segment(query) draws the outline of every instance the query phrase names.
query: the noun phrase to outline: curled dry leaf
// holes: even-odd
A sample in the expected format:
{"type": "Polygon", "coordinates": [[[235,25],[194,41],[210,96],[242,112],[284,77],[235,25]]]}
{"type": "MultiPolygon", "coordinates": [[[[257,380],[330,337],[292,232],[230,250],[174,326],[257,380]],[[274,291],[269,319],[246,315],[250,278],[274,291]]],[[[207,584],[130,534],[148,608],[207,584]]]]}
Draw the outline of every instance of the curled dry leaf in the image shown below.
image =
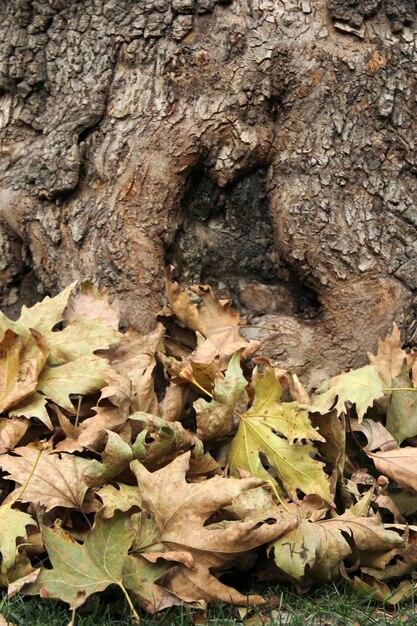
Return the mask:
{"type": "Polygon", "coordinates": [[[399,376],[404,362],[409,358],[406,352],[403,348],[403,344],[398,326],[394,322],[392,333],[383,340],[378,339],[378,352],[376,356],[368,352],[369,362],[374,366],[382,378],[384,385],[388,387],[392,386],[392,381],[399,376]]]}
{"type": "Polygon", "coordinates": [[[273,547],[275,561],[278,567],[292,579],[301,580],[305,574],[308,566],[308,574],[313,580],[320,581],[329,580],[337,575],[344,559],[353,553],[357,559],[369,557],[369,553],[374,554],[389,553],[389,559],[400,552],[404,547],[405,543],[398,533],[386,529],[380,521],[374,518],[365,516],[369,509],[369,500],[364,496],[365,515],[360,515],[362,503],[354,506],[342,515],[320,520],[314,523],[308,520],[302,520],[299,526],[274,542],[273,547]]]}
{"type": "Polygon", "coordinates": [[[359,421],[355,419],[350,419],[350,427],[353,432],[360,432],[367,438],[367,444],[364,448],[365,451],[370,452],[377,450],[383,451],[398,448],[398,444],[390,432],[385,428],[381,422],[377,422],[369,418],[365,418],[359,424],[359,421]]]}
{"type": "Polygon", "coordinates": [[[227,368],[224,379],[218,380],[215,384],[211,401],[200,398],[194,403],[197,421],[197,436],[203,441],[224,437],[233,429],[233,419],[236,407],[241,396],[248,384],[243,375],[240,365],[240,353],[238,352],[232,357],[227,368]]]}
{"type": "Polygon", "coordinates": [[[405,439],[413,437],[417,435],[417,392],[413,389],[413,385],[408,372],[409,368],[405,359],[398,375],[392,381],[391,386],[394,388],[400,388],[398,391],[392,390],[387,415],[386,426],[389,431],[400,445],[405,439]],[[412,391],[405,391],[408,387],[412,391]]]}
{"type": "Polygon", "coordinates": [[[382,452],[373,453],[370,457],[379,472],[391,478],[399,484],[414,493],[417,493],[417,448],[409,447],[399,448],[382,452]]]}
{"type": "Polygon", "coordinates": [[[244,604],[247,600],[251,603],[262,603],[262,598],[255,596],[246,597],[222,583],[211,574],[210,569],[224,566],[238,556],[266,542],[268,537],[277,537],[297,523],[295,517],[278,510],[274,519],[267,515],[263,521],[257,520],[231,522],[223,528],[210,529],[205,526],[206,521],[215,513],[227,506],[241,493],[263,483],[258,479],[225,479],[219,476],[197,483],[187,483],[185,479],[189,467],[190,452],[178,457],[167,466],[153,473],[148,472],[145,467],[136,461],[132,463],[132,468],[137,478],[143,502],[155,519],[159,532],[159,541],[169,550],[187,550],[196,558],[192,569],[183,565],[178,566],[164,579],[169,588],[186,601],[219,599],[237,604],[244,604]]]}

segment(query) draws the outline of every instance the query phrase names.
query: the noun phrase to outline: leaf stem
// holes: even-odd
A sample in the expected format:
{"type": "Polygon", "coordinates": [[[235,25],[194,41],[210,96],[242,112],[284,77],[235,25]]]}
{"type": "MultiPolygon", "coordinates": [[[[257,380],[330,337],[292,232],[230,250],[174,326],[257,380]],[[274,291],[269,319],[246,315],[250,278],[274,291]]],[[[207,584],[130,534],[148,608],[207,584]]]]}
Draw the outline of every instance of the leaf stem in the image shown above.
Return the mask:
{"type": "Polygon", "coordinates": [[[120,580],[118,583],[124,594],[126,598],[128,604],[133,616],[134,620],[136,624],[140,624],[140,618],[127,591],[122,582],[120,580]]]}
{"type": "Polygon", "coordinates": [[[399,390],[404,391],[412,391],[417,392],[417,388],[411,387],[384,387],[384,391],[397,391],[399,390]]]}
{"type": "Polygon", "coordinates": [[[212,399],[213,399],[213,394],[212,394],[202,386],[193,378],[193,380],[191,381],[193,385],[197,387],[201,391],[212,399]]]}
{"type": "Polygon", "coordinates": [[[36,468],[40,459],[41,455],[43,451],[41,447],[38,451],[38,452],[37,456],[30,472],[26,480],[17,496],[16,496],[9,502],[7,506],[11,508],[23,495],[28,486],[28,485],[34,474],[36,468]]]}
{"type": "Polygon", "coordinates": [[[78,427],[80,414],[82,398],[84,396],[80,395],[78,399],[78,401],[76,417],[74,425],[76,427],[78,427]]]}
{"type": "Polygon", "coordinates": [[[272,479],[268,479],[267,482],[270,486],[274,494],[278,501],[283,507],[287,512],[291,514],[291,512],[287,507],[281,498],[277,489],[272,479]]]}

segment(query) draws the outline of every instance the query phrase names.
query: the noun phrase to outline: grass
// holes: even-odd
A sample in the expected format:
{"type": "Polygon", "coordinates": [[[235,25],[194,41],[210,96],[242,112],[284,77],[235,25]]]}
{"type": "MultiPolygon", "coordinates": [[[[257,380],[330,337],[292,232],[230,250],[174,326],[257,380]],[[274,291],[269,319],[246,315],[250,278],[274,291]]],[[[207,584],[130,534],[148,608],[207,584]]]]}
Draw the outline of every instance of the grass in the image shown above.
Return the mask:
{"type": "MultiPolygon", "coordinates": [[[[270,590],[277,598],[278,605],[272,612],[263,614],[267,621],[254,617],[241,621],[235,608],[227,606],[213,606],[209,612],[208,626],[261,626],[267,624],[275,626],[382,626],[406,624],[408,626],[417,626],[417,608],[412,600],[396,613],[385,611],[369,598],[354,591],[344,582],[320,587],[303,597],[299,597],[292,588],[285,586],[270,590]]],[[[0,610],[6,618],[17,626],[67,626],[71,618],[71,614],[64,604],[35,598],[27,598],[16,596],[9,600],[4,595],[0,603],[0,610]]],[[[76,626],[131,626],[130,616],[125,606],[112,596],[107,595],[94,602],[87,609],[80,609],[77,613],[76,626]]],[[[183,609],[167,610],[159,616],[142,616],[141,626],[193,626],[187,610],[183,609]]]]}

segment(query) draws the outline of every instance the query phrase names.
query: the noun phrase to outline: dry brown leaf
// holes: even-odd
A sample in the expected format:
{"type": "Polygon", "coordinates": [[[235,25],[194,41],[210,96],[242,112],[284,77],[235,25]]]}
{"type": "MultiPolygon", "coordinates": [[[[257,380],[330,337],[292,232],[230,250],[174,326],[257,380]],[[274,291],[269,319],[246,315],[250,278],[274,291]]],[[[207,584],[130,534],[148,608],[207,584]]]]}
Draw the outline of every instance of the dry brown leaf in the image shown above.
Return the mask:
{"type": "Polygon", "coordinates": [[[392,333],[383,340],[378,339],[378,352],[376,356],[368,352],[369,362],[375,366],[379,373],[384,383],[387,387],[391,386],[392,380],[397,377],[400,373],[404,360],[409,357],[403,348],[403,344],[398,326],[394,322],[392,333]]]}
{"type": "Polygon", "coordinates": [[[373,453],[369,456],[374,463],[378,471],[396,481],[396,482],[414,493],[417,493],[417,448],[409,447],[405,447],[377,453],[373,453]]]}
{"type": "Polygon", "coordinates": [[[194,556],[195,566],[191,569],[183,565],[174,568],[169,575],[167,584],[169,589],[187,601],[222,599],[233,603],[244,604],[247,600],[252,603],[262,603],[262,598],[258,596],[245,597],[235,590],[221,583],[211,573],[210,569],[222,567],[238,556],[268,541],[268,537],[277,537],[295,525],[296,521],[295,517],[277,510],[274,518],[267,512],[264,519],[252,519],[248,521],[229,522],[214,528],[205,527],[205,523],[212,515],[231,503],[233,499],[246,490],[260,485],[264,482],[256,478],[240,479],[227,479],[218,476],[198,483],[187,483],[185,478],[190,462],[190,453],[184,453],[165,467],[153,473],[148,472],[138,461],[132,462],[131,467],[137,478],[143,502],[155,518],[160,534],[160,541],[170,550],[187,550],[194,556]]]}
{"type": "Polygon", "coordinates": [[[364,434],[368,442],[364,449],[368,452],[372,452],[379,449],[382,451],[398,448],[398,444],[390,432],[385,428],[381,422],[377,422],[368,418],[364,418],[361,423],[355,419],[350,419],[350,425],[353,432],[360,432],[364,434]]]}
{"type": "Polygon", "coordinates": [[[82,317],[88,320],[98,320],[108,327],[113,329],[118,330],[119,320],[119,307],[116,300],[111,304],[108,299],[108,294],[105,289],[100,290],[90,281],[83,281],[80,286],[78,293],[72,294],[69,298],[67,307],[65,313],[65,321],[68,325],[77,318],[82,317]]]}
{"type": "Polygon", "coordinates": [[[181,320],[187,328],[204,333],[204,326],[200,319],[200,315],[197,306],[192,300],[188,292],[181,289],[178,283],[173,280],[174,267],[169,265],[166,269],[166,289],[169,303],[173,311],[180,321],[181,320]]]}
{"type": "Polygon", "coordinates": [[[14,417],[9,418],[4,418],[0,419],[0,455],[8,451],[13,450],[22,438],[30,426],[30,422],[26,419],[22,419],[14,417]]]}
{"type": "Polygon", "coordinates": [[[24,400],[36,390],[39,370],[39,362],[45,363],[45,355],[37,346],[37,353],[35,357],[27,361],[24,374],[21,373],[21,353],[23,344],[20,338],[16,333],[9,329],[5,333],[4,337],[0,343],[0,413],[24,400]]]}
{"type": "MultiPolygon", "coordinates": [[[[82,509],[84,498],[87,491],[87,486],[83,480],[83,474],[90,462],[86,459],[67,454],[57,455],[44,451],[41,456],[29,483],[20,499],[24,502],[29,502],[35,505],[39,503],[45,506],[47,510],[60,506],[68,508],[82,509]]],[[[34,466],[38,453],[37,449],[26,446],[15,449],[14,453],[20,456],[1,455],[0,462],[2,469],[10,474],[5,479],[15,481],[16,485],[21,487],[29,476],[34,466]]]]}

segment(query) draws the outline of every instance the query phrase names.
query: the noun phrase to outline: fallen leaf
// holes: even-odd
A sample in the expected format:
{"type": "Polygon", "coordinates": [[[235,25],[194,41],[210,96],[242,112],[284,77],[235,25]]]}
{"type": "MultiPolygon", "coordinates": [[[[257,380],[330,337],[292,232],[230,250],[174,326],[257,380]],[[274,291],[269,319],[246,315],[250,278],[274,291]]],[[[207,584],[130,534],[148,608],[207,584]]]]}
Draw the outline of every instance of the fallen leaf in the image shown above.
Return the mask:
{"type": "MultiPolygon", "coordinates": [[[[136,593],[140,594],[139,583],[144,584],[145,600],[150,604],[150,575],[153,568],[149,562],[140,561],[127,554],[132,542],[132,533],[129,518],[121,514],[116,514],[109,520],[104,520],[98,517],[94,527],[81,546],[71,535],[58,527],[51,529],[44,526],[43,537],[53,569],[42,569],[36,581],[23,589],[24,593],[37,594],[44,598],[58,598],[69,604],[72,609],[81,606],[89,596],[105,589],[110,585],[117,585],[126,593],[126,588],[133,587],[136,593]]],[[[157,578],[161,577],[160,569],[157,569],[157,578]]]]}
{"type": "Polygon", "coordinates": [[[240,353],[238,352],[232,357],[227,368],[224,379],[216,381],[211,402],[200,397],[193,405],[196,412],[197,426],[197,436],[203,441],[224,437],[232,430],[234,421],[233,420],[234,413],[239,399],[246,388],[248,383],[244,377],[240,365],[240,353]]]}
{"type": "Polygon", "coordinates": [[[368,443],[363,449],[368,452],[372,452],[379,449],[382,451],[398,448],[398,445],[391,433],[385,428],[381,422],[377,422],[371,419],[365,418],[360,424],[358,420],[352,419],[350,421],[350,425],[353,432],[360,432],[364,434],[368,443]]]}
{"type": "Polygon", "coordinates": [[[119,307],[116,301],[109,303],[107,290],[100,290],[90,281],[83,281],[80,285],[78,293],[70,295],[65,313],[65,320],[68,326],[75,320],[81,317],[87,320],[98,320],[103,324],[109,328],[117,331],[119,323],[119,307]]]}
{"type": "Polygon", "coordinates": [[[46,411],[47,399],[39,393],[35,392],[26,399],[21,402],[10,409],[9,410],[9,415],[12,416],[29,418],[37,418],[46,425],[49,430],[53,431],[53,426],[47,410],[46,411]]]}
{"type": "Polygon", "coordinates": [[[8,328],[12,330],[20,336],[24,344],[28,341],[31,335],[30,329],[36,329],[41,335],[49,331],[60,322],[63,320],[65,307],[67,306],[69,296],[77,283],[74,282],[56,296],[52,298],[47,296],[40,302],[29,308],[24,305],[22,308],[20,318],[16,321],[11,321],[2,313],[0,313],[0,329],[4,334],[8,328]]]}
{"type": "Polygon", "coordinates": [[[0,551],[2,555],[2,571],[11,569],[15,564],[17,554],[16,539],[19,537],[25,538],[27,536],[26,527],[31,525],[36,526],[36,523],[30,515],[19,510],[11,508],[10,504],[5,503],[0,508],[0,551]]]}
{"type": "Polygon", "coordinates": [[[28,430],[30,423],[25,419],[21,419],[14,417],[9,418],[0,418],[0,455],[8,451],[13,450],[28,430]]]}
{"type": "Polygon", "coordinates": [[[403,348],[403,344],[398,327],[394,322],[392,333],[383,340],[378,339],[378,354],[375,356],[368,352],[368,358],[371,364],[376,368],[382,379],[385,386],[389,387],[392,386],[392,381],[400,375],[404,360],[407,360],[407,353],[403,348]]]}
{"type": "Polygon", "coordinates": [[[391,450],[387,450],[383,452],[372,453],[370,457],[379,472],[391,478],[400,485],[417,494],[417,449],[412,447],[405,447],[391,450]]]}
{"type": "Polygon", "coordinates": [[[247,601],[253,603],[262,603],[262,598],[258,596],[244,596],[216,579],[210,569],[223,566],[241,554],[266,542],[268,537],[277,537],[295,524],[295,517],[285,516],[281,510],[271,524],[258,520],[231,522],[226,528],[211,530],[205,527],[205,523],[212,515],[231,503],[236,496],[246,490],[260,485],[263,482],[255,478],[243,479],[224,478],[217,476],[198,483],[187,483],[185,477],[189,467],[190,452],[178,457],[167,466],[153,473],[148,472],[145,467],[136,461],[130,465],[137,478],[143,502],[154,517],[160,532],[160,541],[170,550],[186,550],[196,556],[193,569],[182,565],[176,566],[164,579],[167,587],[177,595],[187,601],[210,600],[216,599],[223,600],[241,605],[247,601]]]}
{"type": "Polygon", "coordinates": [[[43,341],[48,352],[49,364],[59,365],[73,361],[82,357],[91,357],[94,351],[107,348],[111,344],[117,342],[123,336],[118,332],[109,328],[102,323],[96,320],[88,320],[84,318],[77,318],[70,325],[59,331],[48,332],[43,335],[43,341]]]}
{"type": "Polygon", "coordinates": [[[337,411],[338,415],[346,411],[346,402],[355,403],[359,421],[361,421],[367,410],[372,405],[374,401],[380,398],[384,395],[384,387],[383,382],[378,372],[374,366],[370,365],[338,375],[328,381],[324,381],[317,389],[312,398],[311,404],[308,408],[312,411],[316,411],[320,413],[326,413],[335,408],[337,411]]]}
{"type": "Polygon", "coordinates": [[[117,483],[114,485],[108,484],[96,491],[96,495],[101,499],[103,506],[100,512],[101,516],[107,519],[113,516],[116,511],[128,512],[132,507],[140,507],[141,503],[140,493],[137,486],[128,485],[121,483],[117,483]]]}
{"type": "Polygon", "coordinates": [[[243,469],[268,482],[273,482],[279,487],[271,473],[265,468],[261,455],[264,455],[269,465],[277,474],[278,479],[293,500],[298,500],[297,490],[307,494],[318,494],[327,501],[331,500],[329,480],[323,469],[324,464],[311,458],[317,453],[312,443],[302,443],[303,439],[324,440],[312,426],[307,413],[298,403],[280,403],[282,389],[271,368],[262,375],[255,371],[253,377],[255,392],[255,399],[252,407],[245,413],[241,415],[238,431],[232,442],[229,452],[228,458],[232,475],[239,476],[239,470],[243,469]]]}
{"type": "MultiPolygon", "coordinates": [[[[39,502],[49,510],[57,506],[81,510],[87,489],[82,477],[90,462],[86,459],[67,454],[48,454],[45,450],[41,455],[29,483],[20,499],[24,502],[29,502],[35,505],[39,502]]],[[[14,481],[18,487],[23,485],[33,469],[38,453],[36,449],[27,446],[14,449],[14,454],[20,456],[0,455],[0,464],[2,469],[10,474],[5,479],[14,481]]]]}
{"type": "Polygon", "coordinates": [[[408,581],[403,581],[396,589],[392,590],[385,583],[369,576],[362,578],[355,576],[352,583],[354,589],[365,593],[369,595],[374,599],[389,605],[394,606],[398,604],[403,600],[412,597],[414,593],[414,588],[412,583],[408,581]]]}
{"type": "Polygon", "coordinates": [[[174,267],[171,265],[166,268],[166,290],[170,306],[175,314],[184,324],[189,329],[200,332],[204,335],[205,329],[203,323],[200,319],[199,311],[196,304],[192,301],[190,296],[187,291],[181,290],[179,284],[173,280],[174,267]]]}
{"type": "Polygon", "coordinates": [[[408,366],[405,359],[400,372],[392,381],[391,387],[398,387],[402,389],[396,391],[392,391],[387,414],[386,426],[388,430],[394,437],[399,445],[406,439],[417,435],[417,390],[409,391],[404,390],[404,388],[414,388],[408,373],[408,366]]]}
{"type": "Polygon", "coordinates": [[[386,529],[379,520],[366,516],[369,508],[369,500],[365,499],[365,515],[360,515],[361,511],[359,505],[353,506],[342,515],[336,516],[313,523],[308,520],[302,520],[299,526],[280,538],[272,544],[276,565],[294,580],[301,580],[308,569],[308,575],[317,581],[325,581],[338,576],[341,563],[348,556],[352,554],[352,541],[356,555],[361,558],[361,553],[384,553],[392,550],[397,554],[404,545],[404,541],[397,533],[386,529]]]}
{"type": "Polygon", "coordinates": [[[95,392],[105,385],[106,379],[110,374],[109,368],[107,362],[99,357],[95,356],[85,356],[56,367],[45,367],[39,376],[38,385],[38,389],[48,398],[63,408],[74,411],[74,408],[69,395],[86,395],[95,392]]]}
{"type": "Polygon", "coordinates": [[[22,349],[22,342],[19,336],[8,328],[5,333],[0,345],[0,413],[4,411],[28,397],[35,391],[37,383],[37,367],[29,363],[25,376],[21,379],[20,372],[20,356],[22,349]]]}

